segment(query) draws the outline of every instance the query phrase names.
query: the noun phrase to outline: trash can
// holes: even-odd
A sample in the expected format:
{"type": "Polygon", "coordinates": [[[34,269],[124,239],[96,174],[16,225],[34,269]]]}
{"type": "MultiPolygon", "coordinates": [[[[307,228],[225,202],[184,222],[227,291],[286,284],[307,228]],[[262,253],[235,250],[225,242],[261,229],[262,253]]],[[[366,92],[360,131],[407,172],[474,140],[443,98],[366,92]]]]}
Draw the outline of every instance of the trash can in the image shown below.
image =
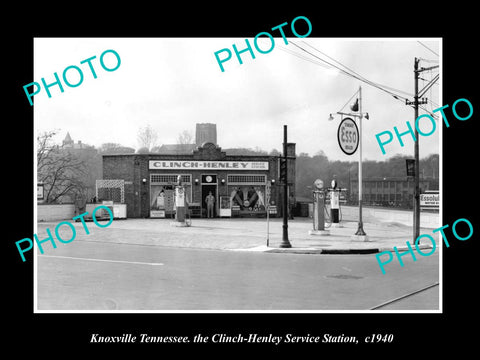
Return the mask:
{"type": "Polygon", "coordinates": [[[298,210],[298,216],[301,217],[308,217],[309,215],[309,203],[299,203],[298,210]]]}

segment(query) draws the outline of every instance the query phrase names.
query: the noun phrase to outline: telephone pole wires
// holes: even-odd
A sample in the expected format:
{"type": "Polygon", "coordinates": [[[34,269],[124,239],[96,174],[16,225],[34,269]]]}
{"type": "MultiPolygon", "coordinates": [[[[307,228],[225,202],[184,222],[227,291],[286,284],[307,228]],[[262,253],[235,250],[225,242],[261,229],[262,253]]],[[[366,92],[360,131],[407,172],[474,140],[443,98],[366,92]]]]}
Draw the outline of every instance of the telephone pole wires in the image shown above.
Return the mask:
{"type": "MultiPolygon", "coordinates": [[[[420,100],[419,89],[418,90],[419,73],[425,71],[440,67],[438,65],[427,68],[419,68],[420,59],[416,58],[414,60],[414,84],[415,92],[413,101],[406,100],[406,105],[414,105],[414,116],[415,120],[414,135],[415,139],[414,144],[414,188],[413,201],[414,209],[413,216],[414,214],[413,223],[413,240],[414,244],[419,235],[420,229],[420,181],[419,152],[419,138],[416,121],[419,115],[419,105],[428,103],[428,99],[424,98],[420,100]]],[[[440,78],[436,76],[422,91],[423,95],[429,87],[440,78]]]]}

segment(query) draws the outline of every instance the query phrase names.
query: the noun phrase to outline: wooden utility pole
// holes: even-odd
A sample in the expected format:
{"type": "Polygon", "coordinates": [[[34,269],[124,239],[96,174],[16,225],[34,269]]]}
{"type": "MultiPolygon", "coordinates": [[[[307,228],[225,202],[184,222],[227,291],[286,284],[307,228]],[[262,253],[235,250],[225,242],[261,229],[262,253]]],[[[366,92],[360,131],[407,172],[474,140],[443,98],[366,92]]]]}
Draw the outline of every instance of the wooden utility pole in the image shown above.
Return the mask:
{"type": "MultiPolygon", "coordinates": [[[[419,236],[420,230],[420,187],[419,183],[420,178],[419,155],[419,137],[416,120],[417,120],[419,111],[419,104],[427,104],[427,99],[423,98],[419,100],[421,97],[419,94],[418,84],[419,78],[419,73],[430,69],[438,68],[438,65],[427,68],[419,68],[419,63],[420,59],[416,58],[414,60],[414,86],[415,90],[413,102],[407,100],[405,105],[414,105],[414,125],[415,123],[414,135],[415,139],[414,144],[414,190],[413,203],[414,207],[413,230],[413,244],[419,236]]],[[[421,90],[423,95],[429,87],[438,79],[434,79],[426,86],[421,90]]]]}
{"type": "MultiPolygon", "coordinates": [[[[420,206],[419,199],[420,195],[419,178],[419,137],[417,127],[415,123],[414,130],[415,137],[416,141],[414,143],[414,157],[415,161],[414,166],[415,170],[414,183],[414,217],[413,222],[414,226],[413,233],[413,242],[414,244],[419,235],[420,221],[420,206]]],[[[419,59],[415,58],[414,65],[415,94],[414,95],[415,122],[418,117],[418,85],[419,73],[418,69],[419,59]]]]}

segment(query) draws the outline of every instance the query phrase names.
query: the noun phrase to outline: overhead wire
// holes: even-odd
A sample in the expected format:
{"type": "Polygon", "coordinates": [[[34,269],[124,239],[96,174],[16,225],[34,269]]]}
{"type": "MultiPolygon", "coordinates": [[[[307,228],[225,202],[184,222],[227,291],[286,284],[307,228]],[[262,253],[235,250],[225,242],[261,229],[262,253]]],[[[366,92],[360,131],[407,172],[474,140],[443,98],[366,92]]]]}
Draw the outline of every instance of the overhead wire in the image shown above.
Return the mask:
{"type": "Polygon", "coordinates": [[[435,119],[438,120],[439,118],[438,114],[434,114],[432,105],[435,105],[436,109],[440,107],[436,102],[432,100],[432,95],[431,91],[434,84],[438,85],[439,76],[439,72],[432,78],[434,68],[424,70],[430,75],[429,79],[425,78],[428,76],[418,78],[422,81],[422,89],[417,92],[417,98],[421,98],[429,91],[429,104],[430,110],[420,104],[419,103],[419,108],[423,110],[435,119]]]}
{"type": "Polygon", "coordinates": [[[439,79],[439,74],[435,74],[437,75],[425,86],[419,91],[417,96],[419,97],[423,97],[427,90],[431,88],[435,82],[439,79]]]}
{"type": "Polygon", "coordinates": [[[420,41],[417,41],[417,42],[430,51],[437,56],[438,56],[440,55],[427,46],[420,41]]]}
{"type": "MultiPolygon", "coordinates": [[[[404,102],[409,99],[401,95],[395,93],[382,87],[381,86],[350,70],[350,72],[343,69],[336,65],[332,64],[332,63],[313,54],[309,51],[303,48],[294,42],[290,42],[295,46],[305,52],[309,54],[319,60],[337,69],[342,73],[346,75],[357,79],[381,90],[389,94],[398,100],[402,99],[403,103],[404,102]]],[[[344,67],[344,65],[335,60],[344,67]]]]}
{"type": "Polygon", "coordinates": [[[280,47],[280,50],[295,56],[302,59],[318,65],[328,69],[332,68],[320,62],[298,53],[292,50],[282,47],[280,47]]]}
{"type": "MultiPolygon", "coordinates": [[[[430,101],[429,100],[430,105],[430,109],[433,113],[434,108],[432,107],[435,106],[435,108],[439,108],[440,107],[437,103],[432,100],[432,88],[431,86],[429,90],[428,89],[429,93],[429,97],[430,101]]],[[[435,83],[431,83],[439,86],[439,82],[437,80],[435,83]]],[[[430,71],[430,76],[432,75],[432,71],[430,71]]]]}
{"type": "Polygon", "coordinates": [[[419,60],[429,63],[439,63],[439,60],[435,60],[422,58],[418,58],[419,60]]]}
{"type": "MultiPolygon", "coordinates": [[[[353,70],[344,65],[338,61],[305,42],[304,43],[321,54],[325,56],[341,66],[340,67],[332,63],[313,54],[299,45],[292,41],[290,41],[292,44],[301,50],[319,60],[322,64],[317,61],[310,59],[295,52],[287,51],[283,48],[283,50],[303,59],[314,63],[321,66],[328,68],[335,68],[343,74],[349,76],[366,83],[378,89],[387,93],[393,97],[397,100],[404,102],[407,106],[414,107],[413,104],[407,104],[408,98],[399,94],[394,92],[395,91],[403,93],[413,97],[413,94],[391,87],[374,82],[364,77],[353,70]]],[[[437,115],[433,113],[424,107],[419,104],[419,108],[420,108],[433,117],[437,119],[437,115]]],[[[432,82],[426,90],[428,90],[436,81],[432,82]]]]}
{"type": "Polygon", "coordinates": [[[342,107],[343,108],[340,108],[339,112],[343,110],[347,104],[349,104],[352,99],[358,94],[359,90],[357,90],[351,97],[342,107]]]}
{"type": "Polygon", "coordinates": [[[360,77],[365,81],[390,90],[398,92],[403,93],[409,96],[413,96],[413,94],[407,92],[402,90],[391,87],[375,82],[369,80],[364,77],[357,72],[351,69],[345,65],[338,61],[333,58],[327,54],[319,50],[313,46],[309,44],[304,41],[301,41],[305,44],[316,51],[330,59],[334,61],[341,66],[360,77]]]}

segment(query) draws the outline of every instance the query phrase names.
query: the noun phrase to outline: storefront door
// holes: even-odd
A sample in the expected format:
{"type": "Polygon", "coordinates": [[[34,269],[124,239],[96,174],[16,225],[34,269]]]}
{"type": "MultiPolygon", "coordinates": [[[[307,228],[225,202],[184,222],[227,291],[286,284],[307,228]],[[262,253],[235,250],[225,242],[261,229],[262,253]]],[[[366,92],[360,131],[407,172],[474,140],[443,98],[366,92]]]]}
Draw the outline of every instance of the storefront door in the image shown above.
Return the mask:
{"type": "Polygon", "coordinates": [[[202,187],[202,211],[203,217],[207,217],[207,204],[206,200],[210,193],[210,192],[214,199],[213,213],[213,217],[217,217],[218,202],[217,191],[217,184],[213,185],[209,184],[210,185],[203,184],[202,187]]]}

